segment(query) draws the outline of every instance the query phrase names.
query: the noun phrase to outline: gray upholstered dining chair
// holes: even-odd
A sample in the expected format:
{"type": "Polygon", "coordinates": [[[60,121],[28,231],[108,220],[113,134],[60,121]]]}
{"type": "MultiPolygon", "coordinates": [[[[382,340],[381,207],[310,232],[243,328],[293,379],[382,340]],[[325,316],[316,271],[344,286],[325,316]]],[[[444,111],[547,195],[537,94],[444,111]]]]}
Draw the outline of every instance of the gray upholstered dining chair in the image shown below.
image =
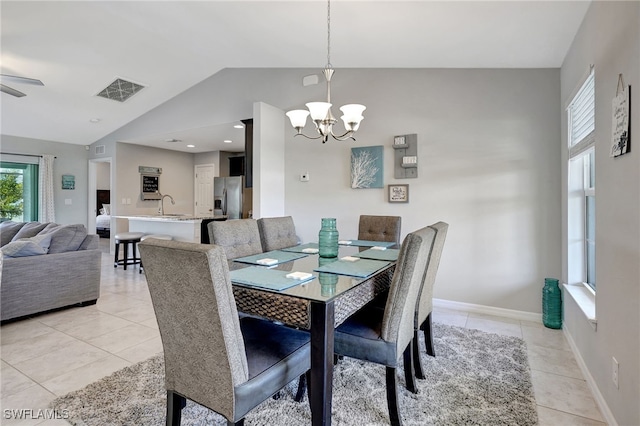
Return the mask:
{"type": "Polygon", "coordinates": [[[413,350],[414,370],[417,378],[421,379],[425,378],[420,360],[419,351],[419,330],[423,330],[424,334],[426,353],[431,356],[435,356],[432,331],[433,291],[435,280],[441,257],[448,229],[448,224],[441,221],[429,226],[436,232],[433,245],[426,268],[415,314],[413,350]]]}
{"type": "Polygon", "coordinates": [[[385,216],[361,215],[359,219],[358,239],[363,240],[389,242],[395,242],[394,248],[400,247],[401,226],[401,216],[385,216]]]}
{"type": "Polygon", "coordinates": [[[139,245],[140,251],[164,350],[165,374],[165,385],[167,393],[167,425],[179,425],[183,408],[189,399],[224,416],[229,424],[242,425],[246,414],[310,368],[310,342],[309,333],[255,318],[239,318],[232,290],[226,258],[221,247],[194,243],[149,239],[139,245]]]}
{"type": "Polygon", "coordinates": [[[222,247],[228,260],[261,253],[262,249],[258,225],[256,219],[236,219],[238,220],[217,221],[213,221],[208,224],[208,230],[211,244],[218,245],[222,247]]]}
{"type": "Polygon", "coordinates": [[[297,236],[293,219],[290,215],[283,217],[261,218],[257,220],[262,247],[262,250],[265,252],[294,246],[300,243],[297,236]]]}
{"type": "Polygon", "coordinates": [[[386,366],[386,389],[389,414],[392,425],[402,425],[399,409],[396,370],[400,363],[399,358],[403,355],[404,373],[408,388],[412,393],[417,393],[414,379],[412,354],[413,329],[416,305],[425,268],[436,232],[429,226],[408,234],[403,241],[384,310],[375,305],[369,305],[357,312],[335,330],[334,352],[339,355],[355,358],[386,366]]]}

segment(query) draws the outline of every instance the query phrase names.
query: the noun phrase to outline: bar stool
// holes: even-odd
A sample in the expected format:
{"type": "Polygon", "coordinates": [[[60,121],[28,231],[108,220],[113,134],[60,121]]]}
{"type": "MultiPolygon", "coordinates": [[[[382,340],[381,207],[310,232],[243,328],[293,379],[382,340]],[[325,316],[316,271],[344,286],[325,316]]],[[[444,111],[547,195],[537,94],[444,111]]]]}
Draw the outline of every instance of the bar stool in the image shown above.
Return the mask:
{"type": "Polygon", "coordinates": [[[114,266],[123,265],[125,271],[128,265],[140,264],[140,260],[137,256],[137,245],[145,234],[141,232],[123,232],[115,235],[115,253],[114,266]],[[124,258],[119,260],[119,248],[120,244],[124,244],[123,251],[124,249],[124,258]],[[128,253],[129,244],[131,245],[133,253],[133,258],[129,260],[128,253]]]}
{"type": "MultiPolygon", "coordinates": [[[[172,236],[165,234],[148,234],[143,236],[142,235],[141,241],[144,241],[149,238],[153,238],[163,240],[172,240],[173,238],[172,236]]],[[[142,263],[140,260],[140,266],[139,273],[142,273],[144,268],[142,263]]]]}

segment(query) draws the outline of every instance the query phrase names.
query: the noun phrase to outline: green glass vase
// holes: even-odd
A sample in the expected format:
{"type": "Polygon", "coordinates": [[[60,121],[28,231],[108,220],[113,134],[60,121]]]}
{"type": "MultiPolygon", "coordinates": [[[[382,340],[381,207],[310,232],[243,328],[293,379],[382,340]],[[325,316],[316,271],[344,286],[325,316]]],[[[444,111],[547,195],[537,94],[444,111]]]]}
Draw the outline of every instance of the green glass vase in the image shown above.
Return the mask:
{"type": "Polygon", "coordinates": [[[336,218],[321,218],[321,228],[319,232],[319,256],[327,258],[337,257],[338,253],[338,240],[339,234],[336,225],[336,218]]]}
{"type": "Polygon", "coordinates": [[[562,328],[562,297],[561,290],[559,287],[558,279],[550,278],[545,278],[545,284],[543,288],[543,296],[542,300],[543,306],[543,323],[547,328],[556,329],[562,328]]]}
{"type": "MultiPolygon", "coordinates": [[[[339,279],[339,276],[335,274],[323,272],[319,272],[318,277],[321,287],[321,295],[327,297],[333,296],[335,294],[337,283],[339,279]]],[[[328,258],[318,257],[318,266],[321,267],[329,263],[335,262],[338,258],[328,258]]]]}

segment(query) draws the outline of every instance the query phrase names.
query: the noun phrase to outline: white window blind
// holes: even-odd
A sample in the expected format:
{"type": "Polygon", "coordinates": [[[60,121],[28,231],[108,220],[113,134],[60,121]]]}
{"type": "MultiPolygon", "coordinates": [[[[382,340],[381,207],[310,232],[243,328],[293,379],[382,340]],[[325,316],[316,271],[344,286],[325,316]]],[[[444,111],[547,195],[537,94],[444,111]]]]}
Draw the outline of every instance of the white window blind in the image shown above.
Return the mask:
{"type": "Polygon", "coordinates": [[[568,108],[569,122],[569,138],[570,156],[572,157],[589,148],[594,143],[595,117],[595,94],[594,73],[593,69],[571,103],[568,108]]]}

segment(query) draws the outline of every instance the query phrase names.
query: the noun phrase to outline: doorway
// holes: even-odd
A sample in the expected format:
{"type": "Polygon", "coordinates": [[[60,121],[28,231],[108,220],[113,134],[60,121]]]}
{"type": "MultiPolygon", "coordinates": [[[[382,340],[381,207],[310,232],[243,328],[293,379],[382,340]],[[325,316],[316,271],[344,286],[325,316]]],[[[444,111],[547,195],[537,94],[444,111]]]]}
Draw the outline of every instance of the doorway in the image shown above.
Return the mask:
{"type": "Polygon", "coordinates": [[[204,217],[213,216],[214,212],[214,188],[215,166],[214,164],[195,165],[195,202],[194,211],[196,217],[204,217]]]}
{"type": "Polygon", "coordinates": [[[116,207],[113,202],[115,195],[112,191],[113,185],[113,174],[111,168],[111,157],[107,158],[90,159],[88,166],[88,182],[89,191],[88,198],[88,212],[87,229],[89,234],[102,234],[101,236],[109,235],[109,238],[100,238],[100,245],[103,250],[112,254],[114,245],[113,241],[115,232],[110,232],[114,225],[113,214],[114,216],[116,207]],[[99,224],[101,232],[98,232],[98,215],[100,215],[100,208],[104,208],[104,203],[110,207],[102,212],[106,214],[101,215],[99,224]],[[108,194],[107,198],[108,202],[103,198],[105,193],[108,194]],[[107,219],[103,216],[109,216],[107,219]]]}

